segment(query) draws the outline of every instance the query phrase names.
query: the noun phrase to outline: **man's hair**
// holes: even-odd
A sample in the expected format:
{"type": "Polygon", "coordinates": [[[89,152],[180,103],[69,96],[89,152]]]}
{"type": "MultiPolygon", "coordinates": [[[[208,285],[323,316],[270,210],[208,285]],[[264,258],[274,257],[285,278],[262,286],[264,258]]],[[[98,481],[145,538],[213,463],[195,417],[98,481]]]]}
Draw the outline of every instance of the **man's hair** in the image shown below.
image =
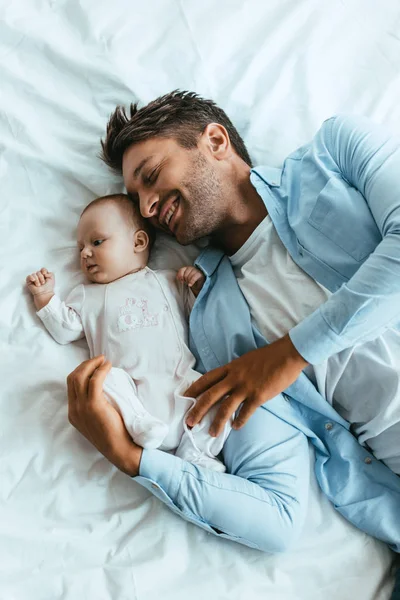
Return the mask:
{"type": "Polygon", "coordinates": [[[134,229],[142,229],[149,235],[149,248],[151,249],[155,239],[155,230],[148,220],[142,217],[139,208],[126,194],[120,193],[116,193],[97,198],[90,202],[84,209],[81,214],[81,217],[88,209],[97,205],[112,203],[116,204],[120,208],[121,208],[126,216],[129,223],[134,229]]]}
{"type": "Polygon", "coordinates": [[[130,116],[128,116],[124,107],[118,105],[108,121],[105,140],[101,140],[102,149],[100,157],[114,172],[121,174],[123,154],[132,145],[156,137],[172,137],[184,148],[191,149],[197,146],[199,136],[203,133],[207,125],[214,122],[223,125],[226,129],[235,152],[250,166],[253,166],[245,145],[240,135],[224,111],[211,100],[204,99],[193,92],[175,90],[170,93],[156,99],[145,106],[139,109],[137,103],[130,105],[130,116]]]}

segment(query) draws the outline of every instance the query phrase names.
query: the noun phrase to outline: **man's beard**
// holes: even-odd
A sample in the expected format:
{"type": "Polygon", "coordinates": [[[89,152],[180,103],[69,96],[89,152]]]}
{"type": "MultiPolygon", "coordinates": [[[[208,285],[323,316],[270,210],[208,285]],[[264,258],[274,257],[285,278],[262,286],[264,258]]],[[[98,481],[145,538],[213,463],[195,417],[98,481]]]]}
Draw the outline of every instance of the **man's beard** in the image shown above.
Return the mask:
{"type": "Polygon", "coordinates": [[[190,244],[200,238],[213,234],[219,227],[222,223],[223,219],[222,211],[217,209],[221,206],[222,187],[221,183],[215,170],[207,161],[201,153],[198,153],[192,164],[191,169],[192,173],[190,181],[183,182],[184,187],[187,191],[188,200],[183,200],[183,208],[184,224],[183,232],[179,232],[177,236],[178,241],[184,245],[190,244]]]}

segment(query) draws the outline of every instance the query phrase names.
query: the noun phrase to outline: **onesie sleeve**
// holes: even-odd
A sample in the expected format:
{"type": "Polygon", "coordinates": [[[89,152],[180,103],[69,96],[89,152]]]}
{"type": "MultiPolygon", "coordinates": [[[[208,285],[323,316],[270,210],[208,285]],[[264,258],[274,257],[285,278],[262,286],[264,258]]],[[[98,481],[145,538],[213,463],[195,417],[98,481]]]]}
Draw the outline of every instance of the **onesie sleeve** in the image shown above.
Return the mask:
{"type": "Polygon", "coordinates": [[[36,313],[54,339],[59,343],[64,345],[80,339],[85,336],[81,317],[81,313],[85,297],[84,285],[79,285],[71,291],[64,303],[58,296],[54,295],[46,306],[36,313]]]}

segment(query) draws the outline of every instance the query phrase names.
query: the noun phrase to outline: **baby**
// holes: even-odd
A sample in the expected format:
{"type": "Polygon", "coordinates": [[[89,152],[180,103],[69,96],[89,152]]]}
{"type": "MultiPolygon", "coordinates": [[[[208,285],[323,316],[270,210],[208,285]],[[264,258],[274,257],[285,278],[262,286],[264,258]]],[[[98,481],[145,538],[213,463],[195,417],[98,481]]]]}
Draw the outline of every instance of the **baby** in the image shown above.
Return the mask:
{"type": "Polygon", "coordinates": [[[55,277],[46,268],[27,276],[26,281],[34,300],[38,315],[49,332],[58,343],[66,344],[86,336],[91,357],[104,354],[114,365],[105,381],[104,392],[107,399],[119,411],[134,442],[145,448],[157,448],[174,453],[187,461],[215,470],[224,471],[225,467],[217,458],[230,431],[229,425],[218,438],[213,438],[207,433],[216,412],[210,411],[200,424],[191,430],[186,425],[184,417],[196,400],[183,395],[188,387],[201,375],[194,370],[195,359],[188,347],[188,329],[185,314],[204,283],[204,275],[194,267],[183,267],[178,273],[168,270],[152,270],[147,266],[151,243],[151,231],[135,206],[125,194],[116,194],[96,199],[87,206],[81,215],[78,227],[78,241],[82,270],[90,283],[77,286],[63,303],[54,293],[55,277]]]}

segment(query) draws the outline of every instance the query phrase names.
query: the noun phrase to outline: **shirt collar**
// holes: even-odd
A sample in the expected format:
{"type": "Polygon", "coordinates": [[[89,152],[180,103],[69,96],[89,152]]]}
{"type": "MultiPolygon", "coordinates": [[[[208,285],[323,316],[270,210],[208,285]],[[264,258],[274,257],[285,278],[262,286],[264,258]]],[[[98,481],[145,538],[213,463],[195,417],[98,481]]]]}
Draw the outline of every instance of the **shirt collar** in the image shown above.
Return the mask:
{"type": "Polygon", "coordinates": [[[225,254],[220,250],[212,247],[207,247],[200,255],[195,262],[195,266],[201,269],[206,276],[210,277],[215,271],[219,265],[221,261],[225,254]]]}
{"type": "Polygon", "coordinates": [[[261,181],[271,187],[278,187],[281,185],[282,169],[273,167],[263,166],[259,166],[252,169],[251,170],[250,180],[257,189],[257,183],[259,184],[261,179],[261,181]]]}

